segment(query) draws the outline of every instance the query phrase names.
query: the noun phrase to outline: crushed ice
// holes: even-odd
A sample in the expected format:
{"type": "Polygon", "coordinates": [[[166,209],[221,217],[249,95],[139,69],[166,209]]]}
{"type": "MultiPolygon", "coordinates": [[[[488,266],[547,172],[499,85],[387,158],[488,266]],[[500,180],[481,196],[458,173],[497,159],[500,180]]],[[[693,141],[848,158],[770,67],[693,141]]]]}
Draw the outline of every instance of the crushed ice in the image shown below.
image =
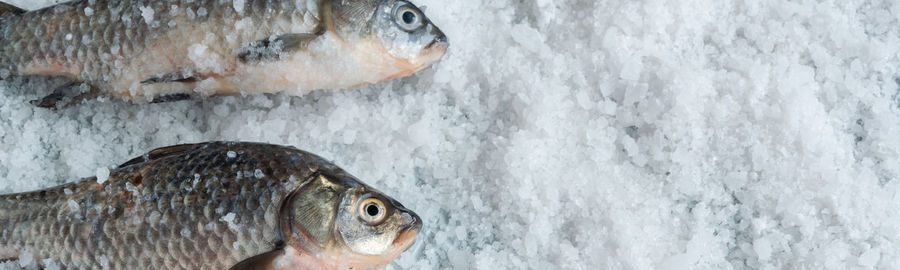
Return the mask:
{"type": "MultiPolygon", "coordinates": [[[[459,1],[415,0],[416,4],[429,6],[427,16],[451,38],[450,53],[435,67],[405,79],[351,91],[319,91],[300,98],[281,95],[219,98],[147,105],[92,101],[56,111],[36,109],[27,103],[47,90],[36,82],[0,85],[0,191],[11,192],[35,190],[97,174],[96,168],[120,162],[156,147],[213,140],[246,140],[291,145],[323,156],[419,213],[425,226],[415,245],[387,268],[392,269],[783,269],[891,269],[900,263],[900,195],[900,121],[897,68],[900,64],[900,3],[885,1],[658,1],[537,0],[459,1]]],[[[57,2],[15,0],[10,3],[33,9],[57,2]]],[[[152,8],[134,19],[123,17],[123,24],[153,21],[152,8]]],[[[199,63],[213,63],[208,52],[194,48],[199,63]]],[[[208,16],[208,9],[184,10],[190,16],[208,16]]],[[[84,42],[82,35],[66,35],[67,42],[84,42]]]]}
{"type": "Polygon", "coordinates": [[[99,184],[104,184],[108,179],[110,175],[110,170],[106,167],[101,167],[96,169],[96,182],[99,184]]]}

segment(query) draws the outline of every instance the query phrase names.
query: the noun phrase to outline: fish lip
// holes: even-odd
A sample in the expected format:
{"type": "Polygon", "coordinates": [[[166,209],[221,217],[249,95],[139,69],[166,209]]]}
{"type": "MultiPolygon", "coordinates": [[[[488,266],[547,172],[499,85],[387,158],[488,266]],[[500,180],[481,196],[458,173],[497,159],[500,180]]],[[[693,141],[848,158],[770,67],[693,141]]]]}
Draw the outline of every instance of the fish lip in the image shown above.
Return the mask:
{"type": "Polygon", "coordinates": [[[430,49],[436,46],[439,46],[444,49],[448,48],[450,44],[449,42],[449,38],[439,29],[435,28],[431,33],[435,36],[433,40],[426,47],[426,49],[430,49]]]}
{"type": "Polygon", "coordinates": [[[420,231],[423,225],[422,220],[418,216],[412,215],[415,221],[402,230],[398,235],[393,244],[398,246],[400,252],[404,252],[413,246],[420,231]]]}
{"type": "Polygon", "coordinates": [[[426,49],[431,49],[436,46],[438,46],[445,49],[449,47],[450,43],[449,44],[449,39],[442,33],[438,33],[438,35],[433,39],[431,43],[429,43],[426,47],[426,49]]]}
{"type": "Polygon", "coordinates": [[[429,45],[426,46],[427,51],[435,48],[436,47],[438,47],[442,49],[446,49],[450,46],[449,42],[445,41],[441,41],[435,40],[436,41],[432,41],[429,45]]]}

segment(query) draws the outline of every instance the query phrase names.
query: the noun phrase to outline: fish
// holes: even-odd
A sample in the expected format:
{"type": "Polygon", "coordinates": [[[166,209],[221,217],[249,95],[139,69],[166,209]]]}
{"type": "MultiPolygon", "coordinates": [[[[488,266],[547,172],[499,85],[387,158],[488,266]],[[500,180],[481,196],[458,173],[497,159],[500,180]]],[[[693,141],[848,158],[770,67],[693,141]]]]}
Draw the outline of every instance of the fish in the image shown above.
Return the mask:
{"type": "Polygon", "coordinates": [[[350,89],[408,76],[431,66],[443,58],[449,47],[449,39],[415,4],[403,0],[81,0],[62,3],[34,11],[28,11],[0,2],[0,79],[35,76],[65,78],[66,83],[52,90],[49,95],[32,103],[42,107],[51,107],[61,100],[76,97],[108,96],[135,102],[150,102],[180,100],[213,96],[244,95],[285,92],[290,95],[301,96],[311,91],[325,89],[350,89]]]}
{"type": "Polygon", "coordinates": [[[413,244],[422,226],[421,218],[392,198],[365,184],[335,165],[318,156],[292,147],[246,142],[209,142],[159,148],[122,164],[105,175],[83,179],[77,182],[34,192],[0,195],[0,260],[13,261],[28,267],[75,269],[373,269],[387,265],[413,244]]]}

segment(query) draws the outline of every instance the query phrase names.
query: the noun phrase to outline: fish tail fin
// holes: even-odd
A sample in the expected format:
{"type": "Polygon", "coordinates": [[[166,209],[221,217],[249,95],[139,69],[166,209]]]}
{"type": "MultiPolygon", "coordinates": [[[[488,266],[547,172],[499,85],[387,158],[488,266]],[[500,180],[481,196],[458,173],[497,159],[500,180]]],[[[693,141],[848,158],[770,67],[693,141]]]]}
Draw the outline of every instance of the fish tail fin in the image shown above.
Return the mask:
{"type": "Polygon", "coordinates": [[[27,11],[26,10],[19,8],[1,1],[0,2],[0,15],[11,14],[15,15],[19,15],[24,13],[27,11]]]}

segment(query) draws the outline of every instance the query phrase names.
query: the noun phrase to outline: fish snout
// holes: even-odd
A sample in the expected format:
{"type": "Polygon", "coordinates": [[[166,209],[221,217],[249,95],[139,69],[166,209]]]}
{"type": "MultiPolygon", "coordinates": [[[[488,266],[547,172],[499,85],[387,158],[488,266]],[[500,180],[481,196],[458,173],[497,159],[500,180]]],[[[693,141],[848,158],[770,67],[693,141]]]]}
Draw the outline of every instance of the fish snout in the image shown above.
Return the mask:
{"type": "Polygon", "coordinates": [[[422,220],[419,216],[412,212],[409,212],[409,218],[411,221],[410,229],[416,231],[414,232],[419,232],[423,226],[423,224],[422,220]]]}
{"type": "Polygon", "coordinates": [[[394,243],[398,248],[399,252],[407,251],[416,241],[416,239],[423,226],[423,223],[421,218],[413,212],[409,211],[405,211],[403,215],[408,225],[400,231],[394,243]]]}
{"type": "Polygon", "coordinates": [[[416,229],[417,232],[422,226],[422,219],[414,212],[410,210],[400,203],[393,200],[393,205],[395,209],[401,212],[405,224],[407,224],[407,227],[416,229]]]}
{"type": "Polygon", "coordinates": [[[450,40],[444,32],[439,28],[432,24],[427,26],[428,35],[434,37],[425,49],[431,51],[438,51],[443,52],[447,50],[447,47],[450,47],[450,40]]]}
{"type": "Polygon", "coordinates": [[[431,35],[435,36],[432,42],[428,47],[430,49],[439,49],[443,51],[447,49],[450,45],[448,37],[437,27],[433,27],[431,30],[431,35]]]}
{"type": "Polygon", "coordinates": [[[437,43],[442,43],[448,45],[449,45],[449,39],[443,32],[438,29],[437,31],[436,29],[435,37],[434,41],[437,43]]]}

